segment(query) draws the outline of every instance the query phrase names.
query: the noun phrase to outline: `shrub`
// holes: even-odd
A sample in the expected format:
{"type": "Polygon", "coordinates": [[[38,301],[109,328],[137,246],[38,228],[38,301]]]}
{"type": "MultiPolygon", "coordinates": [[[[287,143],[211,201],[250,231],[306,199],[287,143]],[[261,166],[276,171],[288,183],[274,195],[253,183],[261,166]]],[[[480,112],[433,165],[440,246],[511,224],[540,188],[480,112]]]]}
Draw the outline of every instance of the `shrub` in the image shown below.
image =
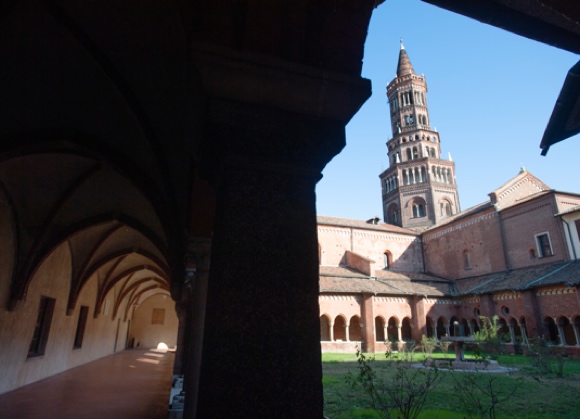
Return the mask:
{"type": "Polygon", "coordinates": [[[478,345],[475,351],[477,357],[480,357],[484,359],[488,359],[497,360],[500,354],[502,354],[502,345],[501,347],[502,338],[499,332],[501,327],[498,323],[498,316],[496,315],[491,318],[480,316],[481,327],[479,331],[474,333],[474,337],[478,345]]]}
{"type": "Polygon", "coordinates": [[[498,406],[511,398],[516,393],[523,383],[523,377],[518,377],[515,381],[511,381],[506,385],[501,376],[489,373],[483,373],[478,370],[474,372],[453,372],[452,376],[454,383],[453,388],[458,400],[469,417],[476,416],[482,418],[496,419],[498,406]]]}
{"type": "Polygon", "coordinates": [[[542,338],[530,340],[529,345],[528,356],[533,367],[541,374],[548,374],[555,373],[558,378],[563,376],[564,363],[568,357],[568,352],[562,347],[553,345],[550,341],[542,338]]]}
{"type": "Polygon", "coordinates": [[[425,335],[423,335],[421,341],[421,348],[423,352],[426,356],[428,358],[430,358],[435,350],[438,348],[439,344],[438,340],[435,336],[430,338],[425,335]]]}
{"type": "Polygon", "coordinates": [[[358,371],[356,375],[348,374],[347,381],[354,386],[360,385],[371,399],[371,406],[381,418],[389,419],[393,417],[407,419],[416,419],[425,405],[427,396],[441,379],[439,372],[436,368],[419,369],[411,366],[411,355],[408,349],[402,353],[394,354],[390,352],[386,353],[388,377],[379,377],[372,365],[375,360],[374,356],[369,358],[357,350],[358,371]]]}

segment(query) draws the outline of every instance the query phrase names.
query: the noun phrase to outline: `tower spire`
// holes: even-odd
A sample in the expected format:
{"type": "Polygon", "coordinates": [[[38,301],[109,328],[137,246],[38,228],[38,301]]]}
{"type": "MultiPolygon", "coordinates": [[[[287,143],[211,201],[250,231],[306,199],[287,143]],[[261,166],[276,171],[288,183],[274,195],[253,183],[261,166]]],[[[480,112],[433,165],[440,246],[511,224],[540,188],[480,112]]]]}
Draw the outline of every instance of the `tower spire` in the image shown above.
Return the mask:
{"type": "Polygon", "coordinates": [[[400,40],[400,50],[398,63],[397,67],[397,71],[396,73],[397,77],[402,77],[406,75],[414,74],[414,70],[407,53],[404,46],[402,38],[400,40]]]}

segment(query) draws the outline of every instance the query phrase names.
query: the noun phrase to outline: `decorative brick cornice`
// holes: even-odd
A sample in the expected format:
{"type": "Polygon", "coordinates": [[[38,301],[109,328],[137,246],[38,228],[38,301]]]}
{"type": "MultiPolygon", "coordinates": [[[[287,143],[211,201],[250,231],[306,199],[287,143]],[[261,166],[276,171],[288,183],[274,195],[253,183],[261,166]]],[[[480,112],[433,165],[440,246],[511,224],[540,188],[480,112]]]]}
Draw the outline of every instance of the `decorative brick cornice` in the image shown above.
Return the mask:
{"type": "Polygon", "coordinates": [[[401,297],[389,297],[375,296],[374,299],[377,302],[397,302],[411,304],[411,300],[407,298],[401,297]]]}
{"type": "Polygon", "coordinates": [[[350,228],[338,228],[318,227],[318,234],[327,234],[347,236],[352,234],[353,236],[363,238],[368,238],[379,239],[387,241],[406,242],[415,243],[419,243],[422,241],[417,237],[411,237],[403,235],[398,235],[391,233],[384,233],[377,231],[367,231],[353,228],[352,233],[350,228]]]}
{"type": "Polygon", "coordinates": [[[511,292],[509,293],[494,294],[492,297],[493,300],[496,301],[510,300],[522,298],[519,292],[515,293],[511,292]]]}
{"type": "Polygon", "coordinates": [[[576,293],[576,288],[553,288],[551,289],[546,289],[538,290],[536,293],[537,296],[554,295],[572,294],[576,293]]]}
{"type": "Polygon", "coordinates": [[[440,304],[449,305],[458,303],[457,302],[457,301],[450,299],[425,299],[425,302],[428,304],[434,304],[432,305],[440,304]]]}
{"type": "Polygon", "coordinates": [[[346,295],[334,294],[332,295],[320,295],[319,298],[320,301],[356,301],[357,303],[361,303],[362,301],[362,297],[357,295],[346,295]]]}

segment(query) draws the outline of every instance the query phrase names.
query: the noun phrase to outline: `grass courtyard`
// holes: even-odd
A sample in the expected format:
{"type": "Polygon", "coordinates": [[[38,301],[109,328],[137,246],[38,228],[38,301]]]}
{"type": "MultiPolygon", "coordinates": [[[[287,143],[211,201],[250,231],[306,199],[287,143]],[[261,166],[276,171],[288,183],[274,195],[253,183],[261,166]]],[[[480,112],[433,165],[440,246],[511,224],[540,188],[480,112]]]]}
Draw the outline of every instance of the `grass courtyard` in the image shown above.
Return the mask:
{"type": "MultiPolygon", "coordinates": [[[[509,374],[494,375],[493,385],[500,392],[516,388],[515,394],[497,406],[497,418],[550,419],[580,419],[580,360],[565,360],[562,377],[558,377],[555,373],[543,373],[533,366],[529,358],[522,355],[500,355],[499,362],[503,366],[517,368],[517,371],[509,374]]],[[[360,385],[354,387],[347,382],[348,374],[355,375],[359,369],[356,354],[322,354],[324,397],[324,413],[330,419],[353,418],[379,418],[372,409],[370,399],[360,385]]],[[[430,419],[444,418],[457,419],[468,417],[459,397],[454,395],[454,386],[462,378],[456,374],[466,374],[459,372],[439,371],[443,378],[428,395],[426,405],[419,418],[430,419]]],[[[393,380],[393,368],[389,366],[384,354],[376,354],[376,359],[372,364],[373,370],[386,381],[393,380]]],[[[478,373],[477,379],[488,380],[486,374],[478,373]]],[[[454,355],[437,353],[437,357],[447,356],[453,359],[454,355]]],[[[422,354],[416,354],[418,362],[422,354]]]]}

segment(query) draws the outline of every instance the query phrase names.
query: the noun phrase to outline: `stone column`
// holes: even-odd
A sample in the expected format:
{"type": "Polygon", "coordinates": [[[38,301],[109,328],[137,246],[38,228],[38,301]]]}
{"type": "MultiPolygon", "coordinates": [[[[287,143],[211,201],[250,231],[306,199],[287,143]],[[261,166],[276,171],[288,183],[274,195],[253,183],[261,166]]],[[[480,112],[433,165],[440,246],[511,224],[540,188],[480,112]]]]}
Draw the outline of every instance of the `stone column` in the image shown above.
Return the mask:
{"type": "Polygon", "coordinates": [[[446,333],[446,336],[451,336],[450,333],[450,324],[448,323],[445,325],[444,325],[446,333]]]}
{"type": "Polygon", "coordinates": [[[401,343],[403,342],[402,335],[402,325],[398,325],[397,328],[398,338],[398,342],[401,343]]]}
{"type": "Polygon", "coordinates": [[[209,269],[211,239],[203,238],[193,238],[189,240],[187,252],[188,264],[195,265],[195,271],[187,285],[191,293],[191,300],[189,305],[187,333],[188,333],[186,346],[187,356],[184,379],[185,403],[184,411],[185,417],[196,417],[196,412],[199,393],[201,364],[202,360],[202,348],[204,337],[204,330],[209,269]]]}
{"type": "Polygon", "coordinates": [[[330,324],[330,332],[329,330],[330,341],[335,341],[334,334],[334,322],[333,320],[330,324]]]}
{"type": "Polygon", "coordinates": [[[518,324],[520,328],[522,337],[522,342],[526,345],[528,345],[529,344],[527,335],[526,326],[518,321],[518,324]]]}
{"type": "Polygon", "coordinates": [[[184,362],[186,358],[186,348],[187,344],[186,337],[187,323],[188,319],[187,315],[189,310],[189,301],[181,301],[175,303],[175,309],[178,319],[178,330],[176,344],[176,350],[174,362],[173,374],[179,375],[184,373],[184,362]]]}
{"type": "Polygon", "coordinates": [[[348,323],[346,323],[345,326],[345,336],[346,342],[350,342],[350,338],[349,331],[350,324],[348,323]]]}
{"type": "Polygon", "coordinates": [[[514,344],[516,340],[515,339],[515,333],[514,328],[512,324],[508,324],[508,327],[510,335],[510,343],[514,344]]]}
{"type": "Polygon", "coordinates": [[[561,346],[565,346],[567,345],[566,341],[563,327],[560,323],[556,322],[556,324],[560,340],[560,344],[561,346]]]}

